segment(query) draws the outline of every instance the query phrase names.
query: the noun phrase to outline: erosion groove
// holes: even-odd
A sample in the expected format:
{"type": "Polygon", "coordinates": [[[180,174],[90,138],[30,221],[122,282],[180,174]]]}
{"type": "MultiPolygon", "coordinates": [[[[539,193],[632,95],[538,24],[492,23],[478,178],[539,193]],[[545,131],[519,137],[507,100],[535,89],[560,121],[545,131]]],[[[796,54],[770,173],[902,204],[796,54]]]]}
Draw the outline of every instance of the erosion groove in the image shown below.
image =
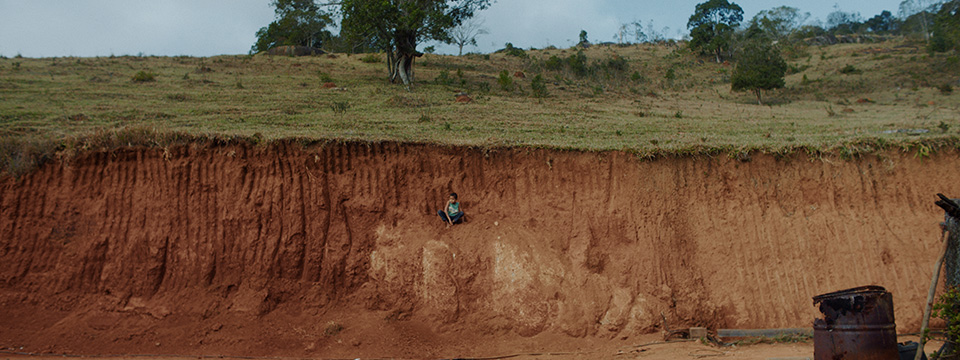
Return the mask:
{"type": "Polygon", "coordinates": [[[322,327],[329,320],[345,324],[342,336],[355,337],[353,352],[373,356],[436,356],[474,340],[521,337],[623,338],[661,330],[661,312],[674,327],[697,326],[735,328],[808,327],[816,314],[810,298],[816,294],[873,283],[893,291],[898,330],[916,330],[922,310],[924,283],[937,250],[939,212],[933,204],[935,192],[960,194],[954,178],[960,166],[960,156],[944,153],[923,159],[892,153],[851,161],[753,156],[748,163],[725,157],[670,158],[642,161],[629,154],[517,149],[480,149],[388,143],[342,143],[307,147],[281,142],[266,147],[193,145],[166,149],[131,148],[83,154],[67,162],[49,164],[21,178],[0,182],[0,343],[91,353],[109,344],[120,351],[141,352],[145,345],[177,343],[174,352],[195,349],[241,354],[338,354],[322,327]],[[435,213],[451,190],[460,194],[469,222],[445,230],[435,213]],[[364,352],[363,347],[394,341],[403,353],[364,352]]]}

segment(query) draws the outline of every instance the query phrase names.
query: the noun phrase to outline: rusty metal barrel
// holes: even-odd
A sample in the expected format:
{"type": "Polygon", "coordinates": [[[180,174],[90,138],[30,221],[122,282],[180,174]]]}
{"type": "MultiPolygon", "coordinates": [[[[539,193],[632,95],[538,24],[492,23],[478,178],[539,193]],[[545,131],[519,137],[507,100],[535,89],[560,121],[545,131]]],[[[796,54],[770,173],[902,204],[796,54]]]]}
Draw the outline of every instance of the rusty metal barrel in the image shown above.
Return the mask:
{"type": "Polygon", "coordinates": [[[814,305],[818,305],[823,317],[814,320],[814,360],[891,359],[899,359],[899,352],[898,348],[893,307],[892,294],[879,286],[864,286],[820,295],[813,297],[814,305]]]}

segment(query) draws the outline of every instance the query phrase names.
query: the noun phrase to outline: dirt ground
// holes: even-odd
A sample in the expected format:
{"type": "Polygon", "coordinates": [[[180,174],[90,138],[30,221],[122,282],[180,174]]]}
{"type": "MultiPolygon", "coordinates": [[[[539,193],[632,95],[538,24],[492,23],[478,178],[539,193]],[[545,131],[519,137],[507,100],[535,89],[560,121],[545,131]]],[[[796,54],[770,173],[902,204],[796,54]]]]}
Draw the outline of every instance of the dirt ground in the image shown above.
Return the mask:
{"type": "MultiPolygon", "coordinates": [[[[643,343],[632,343],[608,344],[566,351],[556,351],[544,350],[533,353],[512,353],[508,352],[493,354],[461,354],[456,357],[464,359],[544,359],[557,360],[580,359],[645,359],[680,360],[719,358],[749,360],[794,360],[813,359],[813,342],[785,343],[760,343],[748,345],[714,346],[695,341],[661,342],[659,335],[648,335],[636,340],[649,342],[643,343]]],[[[206,354],[201,356],[140,356],[130,357],[105,355],[96,357],[105,360],[138,359],[160,359],[181,360],[220,356],[206,354]]],[[[41,359],[52,355],[20,355],[18,350],[1,350],[0,359],[6,360],[41,359]]],[[[925,349],[928,355],[940,347],[943,342],[931,341],[925,349]]],[[[901,336],[898,341],[918,341],[915,336],[901,336]]],[[[454,356],[441,356],[446,359],[454,356]]]]}
{"type": "Polygon", "coordinates": [[[933,205],[936,193],[960,194],[960,185],[939,180],[958,175],[960,157],[945,151],[922,158],[896,152],[850,160],[807,156],[695,157],[642,160],[630,154],[522,149],[482,149],[384,143],[342,143],[304,148],[293,142],[264,146],[228,144],[91,152],[65,162],[53,162],[22,178],[0,181],[0,346],[34,353],[215,355],[268,357],[407,358],[484,357],[534,353],[592,351],[569,358],[637,357],[680,358],[725,354],[739,358],[800,357],[812,355],[810,344],[780,344],[718,349],[690,343],[645,346],[646,351],[619,353],[624,348],[657,340],[665,319],[671,328],[702,326],[710,329],[810,327],[818,312],[811,302],[814,295],[864,285],[881,285],[893,293],[898,333],[918,331],[931,269],[937,255],[941,211],[933,205]],[[435,214],[451,190],[459,193],[468,222],[446,230],[435,214]]]}

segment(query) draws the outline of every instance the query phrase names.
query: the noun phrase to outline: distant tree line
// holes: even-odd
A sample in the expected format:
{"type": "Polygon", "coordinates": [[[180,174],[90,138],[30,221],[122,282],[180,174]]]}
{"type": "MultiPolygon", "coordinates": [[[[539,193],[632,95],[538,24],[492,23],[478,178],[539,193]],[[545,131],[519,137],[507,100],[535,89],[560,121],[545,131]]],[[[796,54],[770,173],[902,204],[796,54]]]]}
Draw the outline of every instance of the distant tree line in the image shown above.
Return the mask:
{"type": "Polygon", "coordinates": [[[925,42],[930,52],[942,52],[960,49],[960,0],[941,1],[927,0],[906,0],[901,3],[898,17],[886,10],[868,19],[863,19],[859,13],[844,12],[838,7],[828,15],[826,23],[808,22],[810,13],[802,13],[796,8],[783,6],[761,11],[744,24],[742,8],[729,0],[708,0],[697,5],[687,24],[690,34],[689,47],[720,62],[730,59],[735,60],[737,64],[731,77],[731,85],[734,90],[751,90],[762,104],[761,91],[782,87],[784,83],[783,78],[787,67],[782,57],[785,53],[789,57],[803,55],[807,40],[848,35],[899,35],[916,38],[925,42]]]}
{"type": "MultiPolygon", "coordinates": [[[[332,52],[358,53],[381,52],[386,54],[390,82],[409,84],[414,80],[413,61],[422,54],[417,47],[424,42],[435,41],[458,45],[461,55],[464,45],[476,45],[476,37],[487,32],[479,22],[471,21],[475,12],[489,7],[491,0],[331,0],[321,4],[314,0],[271,0],[276,13],[275,20],[257,32],[257,40],[250,50],[254,53],[285,45],[309,46],[332,52]],[[328,29],[338,24],[339,31],[335,34],[328,29]]],[[[758,59],[764,58],[777,64],[781,53],[791,56],[801,54],[806,40],[817,37],[855,34],[900,35],[923,40],[930,51],[940,52],[960,49],[960,0],[903,0],[896,17],[888,10],[865,20],[859,13],[842,11],[837,5],[824,22],[809,20],[810,14],[793,7],[783,6],[761,11],[748,21],[744,21],[742,7],[727,0],[707,0],[697,5],[687,24],[689,47],[720,62],[728,59],[759,63],[758,59]]],[[[621,25],[614,37],[619,43],[665,41],[668,27],[658,33],[651,22],[645,27],[638,21],[621,25]]],[[[733,80],[754,79],[751,83],[763,83],[763,89],[775,88],[782,82],[761,80],[735,71],[733,80]]],[[[735,87],[753,89],[745,83],[739,81],[735,87]]],[[[588,42],[584,30],[580,37],[581,44],[588,42]]],[[[780,71],[773,71],[771,76],[776,76],[780,71]]]]}

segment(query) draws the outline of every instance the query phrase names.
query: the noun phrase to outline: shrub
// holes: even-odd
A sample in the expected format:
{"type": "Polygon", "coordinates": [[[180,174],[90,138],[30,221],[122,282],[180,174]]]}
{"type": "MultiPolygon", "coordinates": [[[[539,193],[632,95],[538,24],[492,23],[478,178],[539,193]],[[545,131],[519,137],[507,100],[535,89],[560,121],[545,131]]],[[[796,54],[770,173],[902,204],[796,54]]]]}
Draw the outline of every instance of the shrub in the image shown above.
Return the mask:
{"type": "Polygon", "coordinates": [[[336,101],[330,104],[330,106],[331,110],[336,114],[341,117],[343,116],[350,107],[350,106],[349,102],[343,101],[336,101]]]}
{"type": "Polygon", "coordinates": [[[606,61],[601,63],[601,67],[609,71],[623,72],[627,71],[629,67],[626,59],[615,55],[606,61]]]}
{"type": "Polygon", "coordinates": [[[178,102],[182,102],[190,100],[190,98],[187,94],[181,93],[178,93],[174,94],[169,94],[165,97],[169,100],[178,102]]]}
{"type": "Polygon", "coordinates": [[[762,90],[769,90],[783,87],[785,83],[784,77],[787,69],[787,65],[780,54],[779,49],[762,43],[754,43],[745,47],[741,58],[734,69],[731,78],[731,89],[735,91],[750,90],[754,92],[758,100],[758,104],[762,104],[762,90]]]}
{"type": "Polygon", "coordinates": [[[846,65],[845,67],[841,68],[839,72],[842,74],[848,74],[846,75],[856,74],[860,74],[863,72],[852,65],[846,65]]]}
{"type": "Polygon", "coordinates": [[[534,97],[539,98],[545,98],[548,94],[546,84],[541,74],[537,74],[531,81],[531,89],[534,97]]]}
{"type": "Polygon", "coordinates": [[[489,93],[490,91],[490,84],[486,82],[481,82],[477,84],[478,88],[478,90],[482,93],[489,93]]]}
{"type": "Polygon", "coordinates": [[[668,69],[665,75],[665,79],[672,81],[677,79],[677,77],[674,67],[673,69],[672,67],[668,69]]]}
{"type": "Polygon", "coordinates": [[[583,76],[587,75],[589,71],[587,63],[587,57],[584,55],[582,50],[578,50],[576,53],[567,58],[567,64],[570,69],[574,73],[578,76],[583,76]]]}
{"type": "MultiPolygon", "coordinates": [[[[934,306],[932,315],[946,321],[947,326],[944,330],[947,340],[952,343],[960,342],[960,290],[956,287],[949,287],[940,297],[934,306]]],[[[938,354],[942,356],[951,354],[938,354]]],[[[926,334],[922,335],[926,337],[930,336],[926,334]]]]}
{"type": "Polygon", "coordinates": [[[563,60],[556,55],[552,55],[544,64],[544,69],[551,71],[558,71],[563,69],[563,60]]]}
{"type": "Polygon", "coordinates": [[[361,62],[366,63],[378,63],[382,61],[381,57],[377,54],[371,53],[360,58],[361,62]]]}
{"type": "Polygon", "coordinates": [[[513,91],[514,87],[513,80],[507,70],[502,70],[500,73],[497,81],[501,89],[508,92],[513,91]]]}
{"type": "Polygon", "coordinates": [[[144,82],[151,82],[156,81],[156,75],[150,72],[147,72],[142,70],[138,72],[132,77],[132,81],[141,83],[144,82]]]}
{"type": "Polygon", "coordinates": [[[450,76],[449,71],[445,70],[441,70],[437,77],[434,80],[436,84],[441,85],[445,85],[449,86],[453,83],[453,79],[450,76]]]}
{"type": "Polygon", "coordinates": [[[810,65],[794,65],[790,64],[792,65],[788,65],[787,72],[787,74],[796,74],[804,71],[810,68],[810,65]]]}
{"type": "Polygon", "coordinates": [[[328,73],[320,71],[322,72],[318,72],[318,75],[321,83],[331,83],[335,82],[333,78],[328,74],[328,73]]]}
{"type": "Polygon", "coordinates": [[[57,150],[58,142],[49,139],[36,136],[31,136],[19,138],[6,135],[0,137],[0,174],[5,173],[18,177],[32,171],[51,159],[53,153],[57,150]]]}
{"type": "Polygon", "coordinates": [[[505,48],[503,50],[504,53],[509,56],[513,56],[522,58],[526,58],[528,56],[527,55],[523,49],[517,48],[513,46],[513,44],[509,42],[505,44],[505,48]]]}
{"type": "Polygon", "coordinates": [[[938,88],[943,95],[949,95],[952,93],[953,89],[952,85],[948,83],[946,83],[939,86],[938,87],[938,88]]]}

